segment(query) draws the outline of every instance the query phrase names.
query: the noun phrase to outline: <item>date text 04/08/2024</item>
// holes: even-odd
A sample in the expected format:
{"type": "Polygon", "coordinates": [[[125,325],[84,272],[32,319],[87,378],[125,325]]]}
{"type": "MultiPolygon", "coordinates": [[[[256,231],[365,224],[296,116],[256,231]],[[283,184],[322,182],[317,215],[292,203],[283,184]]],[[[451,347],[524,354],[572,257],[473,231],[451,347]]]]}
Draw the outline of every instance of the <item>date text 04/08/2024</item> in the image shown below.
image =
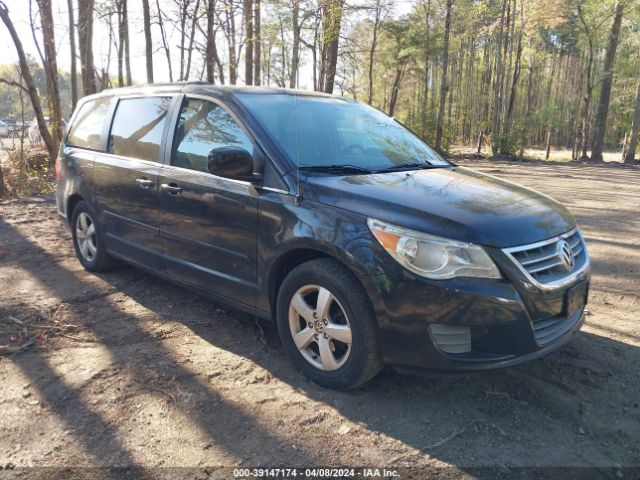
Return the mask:
{"type": "Polygon", "coordinates": [[[350,468],[308,468],[304,469],[294,468],[260,468],[248,469],[234,469],[234,477],[239,479],[248,478],[314,478],[318,479],[323,478],[387,478],[399,477],[399,474],[397,470],[381,468],[360,468],[356,469],[350,468]]]}

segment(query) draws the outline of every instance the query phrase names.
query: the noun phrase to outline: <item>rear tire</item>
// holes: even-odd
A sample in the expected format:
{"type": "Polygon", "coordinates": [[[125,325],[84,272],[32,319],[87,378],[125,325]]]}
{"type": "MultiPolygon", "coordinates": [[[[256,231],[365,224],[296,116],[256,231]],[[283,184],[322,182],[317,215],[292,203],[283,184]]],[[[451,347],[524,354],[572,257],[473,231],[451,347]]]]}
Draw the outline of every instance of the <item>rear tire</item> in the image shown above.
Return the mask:
{"type": "Polygon", "coordinates": [[[96,217],[85,201],[79,201],[73,210],[72,215],[71,226],[73,242],[77,257],[85,269],[92,272],[103,272],[115,266],[116,260],[107,253],[102,237],[102,232],[101,228],[97,222],[96,217]]]}
{"type": "Polygon", "coordinates": [[[288,353],[305,375],[315,382],[328,388],[346,390],[361,386],[376,375],[382,367],[382,359],[376,319],[369,299],[362,286],[345,267],[335,260],[326,258],[309,261],[293,269],[284,280],[278,293],[276,313],[279,334],[288,353]]]}

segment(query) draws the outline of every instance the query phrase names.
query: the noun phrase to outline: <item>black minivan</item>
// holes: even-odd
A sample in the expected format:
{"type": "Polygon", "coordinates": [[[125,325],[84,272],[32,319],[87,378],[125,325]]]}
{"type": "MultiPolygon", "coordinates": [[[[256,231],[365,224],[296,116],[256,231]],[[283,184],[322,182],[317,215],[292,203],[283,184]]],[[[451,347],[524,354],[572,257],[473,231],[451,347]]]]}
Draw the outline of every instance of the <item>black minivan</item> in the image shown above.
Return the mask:
{"type": "Polygon", "coordinates": [[[69,222],[78,258],[87,270],[99,273],[121,260],[261,317],[275,319],[285,348],[302,372],[322,386],[345,389],[362,385],[386,364],[402,370],[473,371],[512,365],[545,355],[566,343],[582,325],[590,278],[590,261],[584,239],[569,211],[546,195],[449,163],[402,125],[368,105],[340,97],[308,92],[262,88],[221,87],[203,83],[185,83],[110,90],[82,99],[69,124],[56,165],[58,211],[69,222]]]}

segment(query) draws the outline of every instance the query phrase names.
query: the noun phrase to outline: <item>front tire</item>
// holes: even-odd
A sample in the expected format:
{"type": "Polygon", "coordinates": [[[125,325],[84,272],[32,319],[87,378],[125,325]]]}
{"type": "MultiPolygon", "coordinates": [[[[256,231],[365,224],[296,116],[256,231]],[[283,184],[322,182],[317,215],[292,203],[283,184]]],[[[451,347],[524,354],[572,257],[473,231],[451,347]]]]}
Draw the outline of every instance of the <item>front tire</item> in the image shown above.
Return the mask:
{"type": "Polygon", "coordinates": [[[115,261],[107,252],[101,234],[101,229],[96,220],[96,216],[89,208],[85,201],[78,202],[73,211],[71,225],[73,242],[77,257],[85,269],[92,272],[100,272],[108,270],[114,266],[115,261]]]}
{"type": "Polygon", "coordinates": [[[276,313],[279,333],[282,341],[291,358],[307,377],[325,387],[344,390],[356,388],[369,380],[378,373],[382,366],[377,324],[371,304],[363,288],[346,268],[334,259],[320,259],[307,262],[293,269],[284,280],[278,293],[276,313]]]}

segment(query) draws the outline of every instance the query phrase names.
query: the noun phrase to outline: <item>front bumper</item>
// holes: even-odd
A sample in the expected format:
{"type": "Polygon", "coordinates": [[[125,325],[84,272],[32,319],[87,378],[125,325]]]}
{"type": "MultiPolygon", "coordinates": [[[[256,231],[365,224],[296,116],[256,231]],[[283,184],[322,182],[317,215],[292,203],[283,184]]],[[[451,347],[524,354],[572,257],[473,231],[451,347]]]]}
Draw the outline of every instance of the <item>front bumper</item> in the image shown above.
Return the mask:
{"type": "Polygon", "coordinates": [[[497,263],[503,274],[501,280],[462,278],[445,281],[431,281],[404,271],[389,275],[381,274],[370,277],[375,294],[374,303],[379,322],[384,362],[402,370],[459,371],[474,371],[505,367],[528,361],[548,354],[567,343],[584,322],[584,305],[569,317],[566,302],[567,291],[581,284],[585,287],[585,305],[590,278],[590,268],[586,268],[569,283],[558,289],[538,289],[527,282],[510,261],[498,258],[497,263]],[[450,353],[441,348],[430,324],[469,327],[471,339],[471,350],[463,353],[450,353]],[[541,324],[546,330],[544,335],[540,334],[541,324]]]}

